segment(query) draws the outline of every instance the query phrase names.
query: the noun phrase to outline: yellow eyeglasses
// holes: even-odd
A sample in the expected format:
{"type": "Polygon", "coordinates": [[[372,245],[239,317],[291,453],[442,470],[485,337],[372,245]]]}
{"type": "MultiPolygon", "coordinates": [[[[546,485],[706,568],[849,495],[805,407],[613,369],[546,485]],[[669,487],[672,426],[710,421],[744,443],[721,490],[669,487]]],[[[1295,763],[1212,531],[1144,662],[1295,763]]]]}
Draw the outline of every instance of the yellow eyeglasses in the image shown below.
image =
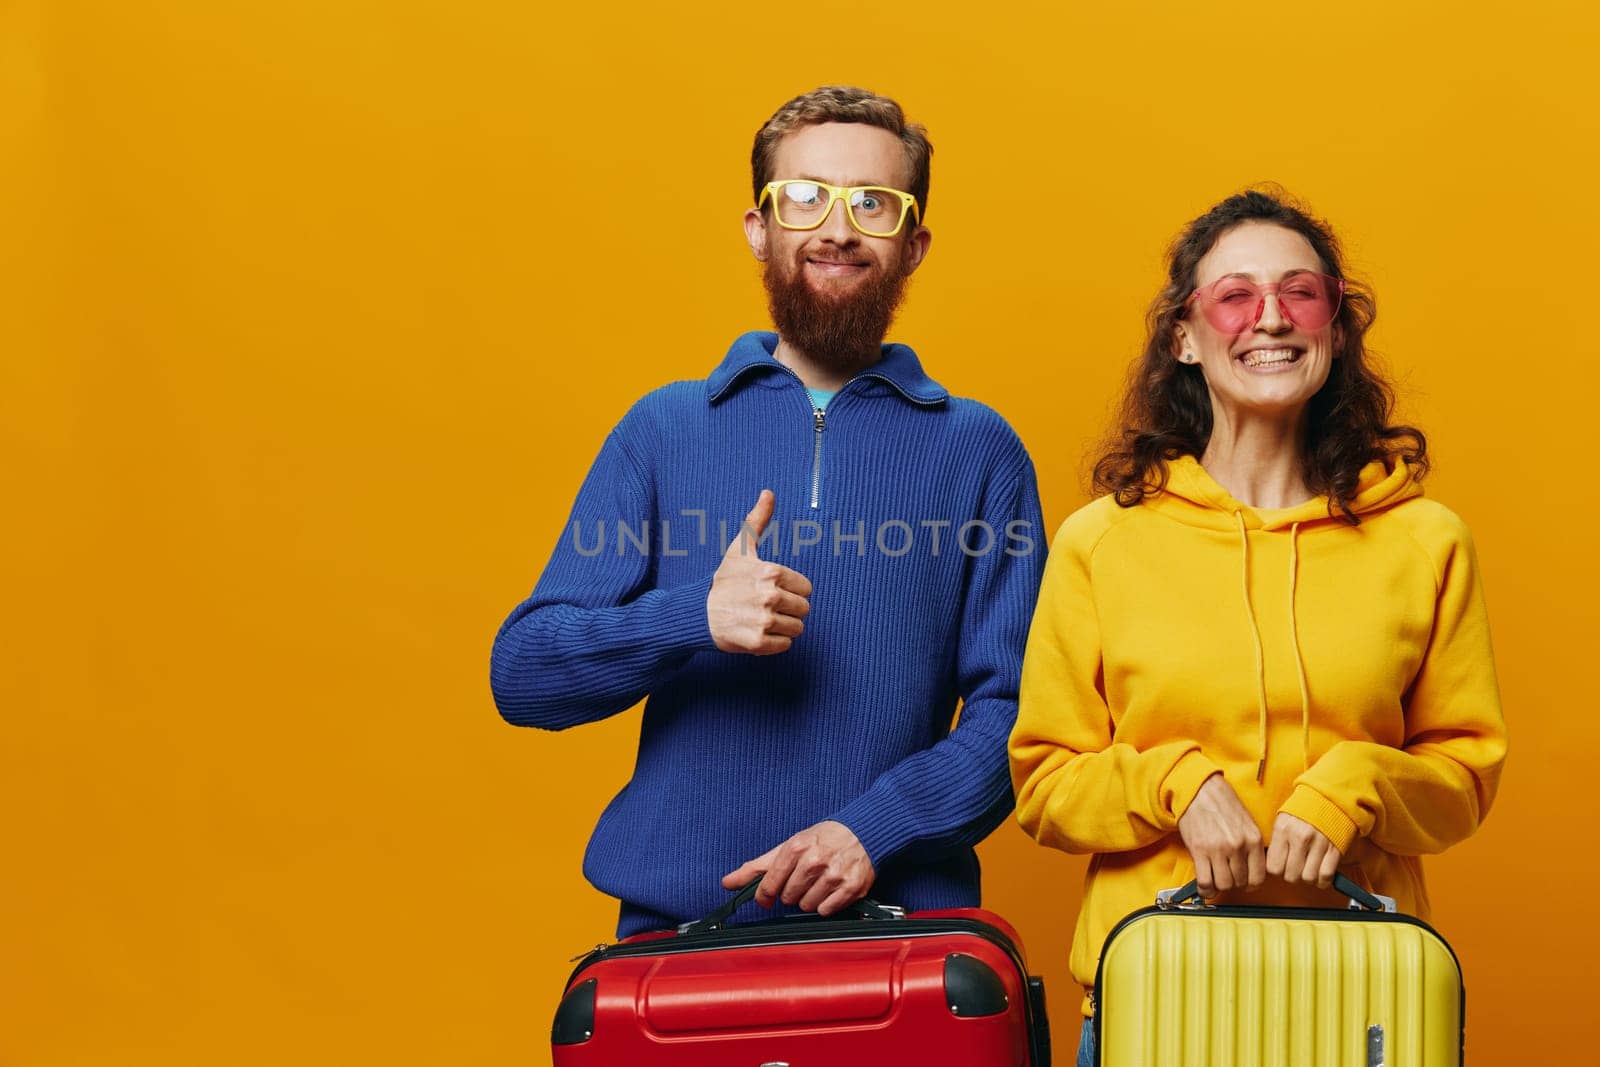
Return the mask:
{"type": "Polygon", "coordinates": [[[869,186],[840,187],[817,181],[788,179],[769,182],[764,188],[756,206],[762,208],[769,198],[773,201],[775,218],[783,228],[804,231],[819,228],[828,216],[836,199],[844,202],[848,221],[853,228],[864,235],[876,237],[892,237],[900,232],[909,212],[920,224],[920,210],[913,194],[887,187],[869,186]]]}

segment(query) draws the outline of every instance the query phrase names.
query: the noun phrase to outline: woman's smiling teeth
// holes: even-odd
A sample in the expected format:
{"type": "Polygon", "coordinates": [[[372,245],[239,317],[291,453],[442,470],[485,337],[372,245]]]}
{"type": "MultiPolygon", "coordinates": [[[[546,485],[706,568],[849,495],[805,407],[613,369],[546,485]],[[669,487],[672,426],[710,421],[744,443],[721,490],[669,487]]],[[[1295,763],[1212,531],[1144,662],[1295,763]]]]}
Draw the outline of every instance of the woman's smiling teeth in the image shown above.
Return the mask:
{"type": "Polygon", "coordinates": [[[1293,363],[1301,356],[1301,350],[1293,347],[1275,347],[1271,348],[1256,348],[1245,352],[1238,358],[1248,367],[1257,367],[1293,363]]]}

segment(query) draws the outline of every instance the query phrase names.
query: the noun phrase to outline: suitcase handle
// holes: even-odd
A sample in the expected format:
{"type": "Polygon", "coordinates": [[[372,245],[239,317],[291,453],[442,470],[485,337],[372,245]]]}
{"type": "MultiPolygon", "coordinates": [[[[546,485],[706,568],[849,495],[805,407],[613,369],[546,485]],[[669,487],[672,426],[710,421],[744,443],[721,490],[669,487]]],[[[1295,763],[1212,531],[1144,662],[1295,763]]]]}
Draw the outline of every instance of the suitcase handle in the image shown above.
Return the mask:
{"type": "Polygon", "coordinates": [[[732,897],[710,913],[700,919],[680,924],[676,931],[681,935],[697,934],[718,929],[742,906],[754,897],[763,876],[758,876],[736,892],[732,897]]]}
{"type": "MultiPolygon", "coordinates": [[[[1393,898],[1368,892],[1343,874],[1336,872],[1333,881],[1333,888],[1350,899],[1350,909],[1393,913],[1397,911],[1397,904],[1393,898]]],[[[1180,888],[1164,890],[1157,894],[1156,903],[1158,907],[1176,907],[1199,897],[1198,880],[1191,880],[1180,888]]]]}
{"type": "MultiPolygon", "coordinates": [[[[681,935],[697,934],[719,929],[741,907],[754,897],[764,875],[758,875],[715,910],[700,919],[680,924],[676,930],[681,935]]],[[[897,906],[881,904],[865,897],[852,903],[846,910],[866,920],[891,920],[905,918],[905,910],[897,906]]]]}

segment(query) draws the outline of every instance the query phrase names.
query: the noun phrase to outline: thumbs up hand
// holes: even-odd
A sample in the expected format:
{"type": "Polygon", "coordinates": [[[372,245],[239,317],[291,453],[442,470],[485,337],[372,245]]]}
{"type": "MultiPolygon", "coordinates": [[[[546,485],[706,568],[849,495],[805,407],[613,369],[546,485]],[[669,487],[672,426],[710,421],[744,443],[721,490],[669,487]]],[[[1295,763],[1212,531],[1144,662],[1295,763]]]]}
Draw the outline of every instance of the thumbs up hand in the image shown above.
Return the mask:
{"type": "Polygon", "coordinates": [[[802,620],[809,612],[810,581],[798,572],[772,561],[760,559],[755,544],[771,520],[776,503],[773,492],[763,489],[739,533],[729,545],[713,579],[707,602],[708,625],[717,647],[726,652],[767,655],[786,651],[804,628],[802,620]]]}

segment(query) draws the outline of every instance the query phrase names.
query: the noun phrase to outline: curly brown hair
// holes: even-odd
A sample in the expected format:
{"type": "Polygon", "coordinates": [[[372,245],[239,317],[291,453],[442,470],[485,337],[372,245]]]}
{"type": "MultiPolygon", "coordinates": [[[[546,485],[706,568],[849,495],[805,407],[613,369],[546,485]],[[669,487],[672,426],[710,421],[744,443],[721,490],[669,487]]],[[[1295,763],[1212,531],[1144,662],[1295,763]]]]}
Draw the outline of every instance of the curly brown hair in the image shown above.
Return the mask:
{"type": "Polygon", "coordinates": [[[824,86],[796,97],[782,105],[755,134],[751,157],[753,196],[758,201],[767,182],[773,179],[771,167],[778,143],[788,134],[805,127],[833,122],[866,124],[886,130],[901,139],[912,174],[910,193],[917,198],[919,217],[926,217],[930,180],[932,146],[924,126],[907,120],[901,107],[896,101],[861,88],[849,86],[824,86]]]}
{"type": "Polygon", "coordinates": [[[1335,357],[1327,381],[1308,403],[1305,435],[1299,450],[1307,488],[1329,497],[1329,508],[1354,526],[1359,521],[1351,508],[1362,468],[1375,459],[1401,458],[1420,480],[1428,468],[1425,434],[1413,426],[1389,424],[1395,400],[1390,383],[1373,367],[1364,341],[1377,313],[1371,291],[1345,274],[1340,247],[1329,226],[1289,200],[1279,189],[1252,189],[1230,197],[1190,223],[1168,249],[1168,281],[1148,308],[1145,350],[1131,368],[1118,422],[1092,471],[1095,490],[1110,494],[1126,508],[1165,488],[1169,462],[1185,455],[1202,456],[1214,426],[1210,396],[1199,367],[1176,361],[1175,324],[1186,316],[1186,302],[1196,287],[1196,266],[1224,234],[1247,221],[1279,225],[1305,237],[1330,274],[1346,280],[1345,296],[1333,325],[1335,357]]]}

